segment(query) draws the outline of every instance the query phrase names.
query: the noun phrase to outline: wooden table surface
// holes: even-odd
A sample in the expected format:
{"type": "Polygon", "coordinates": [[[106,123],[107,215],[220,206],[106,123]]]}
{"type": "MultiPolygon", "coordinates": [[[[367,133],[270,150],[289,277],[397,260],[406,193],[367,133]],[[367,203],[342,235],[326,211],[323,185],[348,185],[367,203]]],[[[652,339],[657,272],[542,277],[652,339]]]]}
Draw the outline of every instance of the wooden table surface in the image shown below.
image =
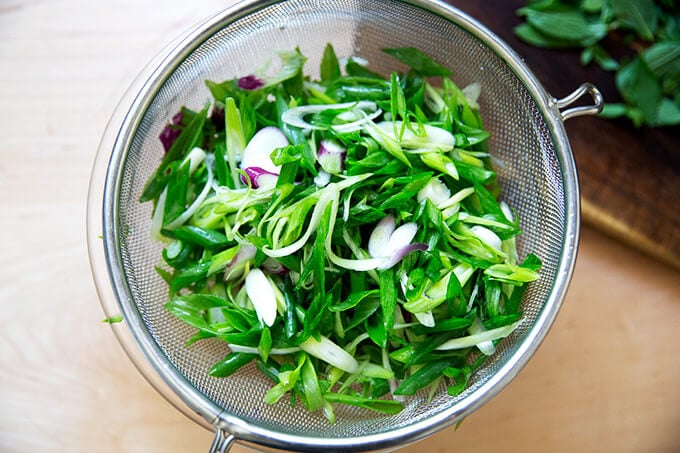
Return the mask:
{"type": "MultiPolygon", "coordinates": [[[[0,4],[0,260],[0,452],[206,452],[213,436],[170,406],[138,373],[107,326],[100,322],[103,317],[89,269],[86,245],[85,215],[88,181],[98,142],[115,105],[138,71],[175,35],[228,3],[223,1],[127,0],[3,0],[0,4]]],[[[554,327],[532,361],[501,394],[468,418],[457,431],[448,429],[400,451],[601,452],[680,452],[680,281],[680,273],[586,225],[570,291],[554,327]]],[[[246,451],[238,445],[232,451],[246,451]]]]}

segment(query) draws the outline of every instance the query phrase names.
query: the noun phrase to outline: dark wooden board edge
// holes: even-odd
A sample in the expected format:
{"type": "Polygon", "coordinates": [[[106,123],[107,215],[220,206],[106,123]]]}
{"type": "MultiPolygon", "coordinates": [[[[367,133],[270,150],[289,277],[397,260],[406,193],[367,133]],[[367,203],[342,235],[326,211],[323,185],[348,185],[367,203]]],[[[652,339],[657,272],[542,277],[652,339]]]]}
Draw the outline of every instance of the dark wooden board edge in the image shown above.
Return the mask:
{"type": "MultiPolygon", "coordinates": [[[[616,121],[593,117],[578,117],[565,123],[577,166],[581,193],[583,223],[598,229],[636,249],[680,270],[680,128],[636,128],[626,121],[616,121]]],[[[471,16],[490,29],[518,53],[550,94],[558,98],[565,96],[583,82],[593,82],[602,92],[606,102],[619,102],[613,75],[593,65],[583,67],[580,63],[578,51],[560,51],[540,49],[527,45],[516,38],[512,29],[521,22],[515,11],[526,3],[521,0],[447,0],[450,4],[471,16]]]]}

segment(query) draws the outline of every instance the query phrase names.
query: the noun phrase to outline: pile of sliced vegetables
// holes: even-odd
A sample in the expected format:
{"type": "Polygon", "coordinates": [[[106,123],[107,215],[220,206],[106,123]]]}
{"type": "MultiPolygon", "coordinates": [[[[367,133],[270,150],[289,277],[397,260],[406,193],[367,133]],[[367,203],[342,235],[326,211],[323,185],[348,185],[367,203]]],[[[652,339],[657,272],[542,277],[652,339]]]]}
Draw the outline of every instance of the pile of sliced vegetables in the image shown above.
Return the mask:
{"type": "Polygon", "coordinates": [[[255,74],[220,83],[206,82],[215,101],[198,112],[183,107],[160,135],[167,153],[145,187],[140,201],[154,201],[151,235],[165,244],[157,271],[167,281],[170,295],[165,308],[198,331],[186,344],[210,338],[227,342],[229,353],[208,372],[215,377],[228,376],[252,361],[273,383],[263,399],[274,404],[286,395],[334,421],[333,404],[347,404],[391,414],[402,410],[403,396],[447,386],[449,395],[462,393],[471,375],[495,349],[496,342],[512,333],[521,322],[520,302],[527,283],[537,279],[541,261],[532,254],[520,262],[514,240],[520,232],[515,212],[497,198],[499,192],[487,148],[488,132],[484,130],[477,101],[481,89],[476,83],[461,89],[452,81],[450,72],[415,48],[384,49],[410,69],[404,74],[394,72],[386,78],[371,71],[360,58],[348,58],[342,65],[329,44],[322,58],[319,80],[312,80],[302,72],[306,59],[298,50],[280,53],[282,68],[274,77],[255,74]]]}

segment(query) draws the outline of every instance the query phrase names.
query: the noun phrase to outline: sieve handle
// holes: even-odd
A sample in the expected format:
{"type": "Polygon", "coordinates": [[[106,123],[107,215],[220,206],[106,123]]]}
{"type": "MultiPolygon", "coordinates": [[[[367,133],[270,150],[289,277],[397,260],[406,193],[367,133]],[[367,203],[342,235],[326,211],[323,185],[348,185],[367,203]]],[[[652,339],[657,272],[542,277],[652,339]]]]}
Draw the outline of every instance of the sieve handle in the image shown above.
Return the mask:
{"type": "Polygon", "coordinates": [[[215,436],[209,451],[211,453],[227,453],[231,448],[236,439],[232,434],[226,434],[221,428],[216,428],[215,432],[215,436]]]}
{"type": "Polygon", "coordinates": [[[596,115],[602,112],[604,103],[602,94],[592,83],[583,83],[575,90],[570,94],[563,98],[554,100],[555,105],[560,111],[562,122],[574,117],[586,115],[596,115]],[[580,98],[586,94],[589,94],[593,101],[593,105],[587,105],[569,108],[565,110],[561,110],[568,107],[580,98]]]}

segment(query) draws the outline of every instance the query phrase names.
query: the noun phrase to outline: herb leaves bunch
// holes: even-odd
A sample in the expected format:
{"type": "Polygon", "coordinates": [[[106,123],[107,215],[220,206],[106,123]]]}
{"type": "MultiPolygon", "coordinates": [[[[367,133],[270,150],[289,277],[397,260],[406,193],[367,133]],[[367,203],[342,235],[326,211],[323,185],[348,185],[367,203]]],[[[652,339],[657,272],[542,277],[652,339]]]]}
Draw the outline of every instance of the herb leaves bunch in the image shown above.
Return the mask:
{"type": "Polygon", "coordinates": [[[471,375],[495,349],[495,343],[513,332],[521,321],[520,301],[528,283],[538,278],[540,262],[536,256],[518,257],[515,238],[521,233],[515,211],[498,199],[499,191],[488,151],[488,133],[483,127],[477,100],[481,88],[476,84],[459,89],[448,70],[414,48],[384,49],[410,69],[405,73],[375,74],[357,57],[340,63],[331,45],[326,46],[317,81],[302,72],[307,59],[297,50],[280,53],[281,69],[273,76],[254,74],[221,82],[206,81],[214,100],[199,112],[183,108],[160,134],[166,154],[145,187],[140,201],[153,201],[151,235],[165,244],[157,270],[169,286],[168,311],[197,330],[187,344],[214,338],[229,344],[229,353],[208,371],[213,376],[226,377],[252,362],[273,384],[263,398],[272,405],[288,394],[292,404],[299,400],[311,411],[322,410],[331,423],[335,418],[334,404],[347,404],[385,413],[400,412],[403,396],[445,385],[452,396],[463,392],[471,375]]]}
{"type": "Polygon", "coordinates": [[[661,127],[680,124],[680,10],[674,0],[534,0],[516,12],[526,20],[515,28],[516,35],[525,42],[538,47],[556,49],[581,49],[581,64],[586,65],[593,62],[605,70],[615,72],[615,84],[624,102],[606,104],[602,116],[609,118],[627,117],[635,126],[661,127]],[[618,55],[613,55],[606,48],[614,49],[618,55]]]}

